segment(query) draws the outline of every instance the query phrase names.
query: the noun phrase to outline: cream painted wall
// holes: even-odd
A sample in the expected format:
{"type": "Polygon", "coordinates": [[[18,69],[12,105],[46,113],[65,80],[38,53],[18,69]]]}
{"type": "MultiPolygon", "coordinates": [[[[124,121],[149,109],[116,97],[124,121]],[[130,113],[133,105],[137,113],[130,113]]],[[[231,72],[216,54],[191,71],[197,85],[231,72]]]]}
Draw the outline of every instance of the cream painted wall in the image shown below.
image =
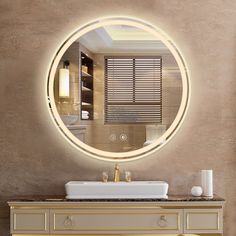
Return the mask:
{"type": "Polygon", "coordinates": [[[127,169],[132,171],[134,179],[162,179],[170,182],[170,194],[182,194],[189,193],[190,187],[197,182],[196,173],[201,169],[212,168],[214,172],[214,181],[215,192],[227,200],[225,211],[225,236],[235,235],[236,229],[235,223],[236,219],[236,157],[236,81],[235,77],[236,69],[236,2],[232,0],[207,0],[203,1],[189,0],[59,0],[17,0],[13,1],[0,0],[0,72],[1,78],[0,97],[0,151],[0,229],[1,235],[5,236],[9,234],[9,211],[5,200],[21,195],[38,194],[64,194],[64,183],[71,179],[86,180],[100,179],[102,170],[112,170],[113,164],[95,160],[89,159],[77,151],[59,135],[50,118],[45,101],[45,83],[50,60],[62,41],[80,25],[99,17],[117,15],[133,16],[150,22],[160,27],[173,38],[183,54],[188,64],[192,86],[192,95],[188,114],[183,125],[175,137],[164,147],[160,151],[145,159],[120,165],[122,170],[127,169]]]}

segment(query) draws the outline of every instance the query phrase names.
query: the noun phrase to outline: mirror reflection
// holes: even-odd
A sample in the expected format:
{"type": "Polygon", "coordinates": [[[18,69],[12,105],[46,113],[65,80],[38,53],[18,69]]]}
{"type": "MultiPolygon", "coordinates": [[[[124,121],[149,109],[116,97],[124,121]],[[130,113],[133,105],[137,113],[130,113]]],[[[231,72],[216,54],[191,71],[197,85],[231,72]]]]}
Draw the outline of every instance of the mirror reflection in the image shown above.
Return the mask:
{"type": "Polygon", "coordinates": [[[152,143],[166,132],[176,117],[182,99],[182,80],[179,68],[173,55],[161,40],[148,32],[132,26],[124,25],[111,25],[98,28],[85,34],[74,42],[63,55],[57,69],[54,80],[54,97],[57,109],[63,122],[70,132],[81,141],[90,146],[104,151],[115,152],[127,152],[139,149],[152,143]]]}

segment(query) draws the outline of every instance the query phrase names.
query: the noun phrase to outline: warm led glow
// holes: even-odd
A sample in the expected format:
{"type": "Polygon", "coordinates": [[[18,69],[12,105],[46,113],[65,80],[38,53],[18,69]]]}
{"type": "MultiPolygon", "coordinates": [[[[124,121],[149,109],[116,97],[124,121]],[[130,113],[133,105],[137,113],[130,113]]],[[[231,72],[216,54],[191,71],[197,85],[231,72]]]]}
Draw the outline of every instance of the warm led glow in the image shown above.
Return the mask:
{"type": "Polygon", "coordinates": [[[155,26],[149,23],[136,18],[124,17],[111,17],[98,19],[83,25],[68,37],[60,47],[52,59],[51,65],[49,69],[48,80],[46,83],[46,89],[47,93],[46,100],[48,106],[48,97],[50,98],[50,104],[48,107],[54,124],[62,135],[76,148],[81,152],[91,157],[102,160],[116,162],[121,162],[135,160],[145,157],[155,152],[168,143],[180,127],[183,122],[189,104],[190,94],[190,83],[187,71],[187,67],[183,57],[171,39],[161,30],[155,26]],[[54,79],[57,67],[62,57],[71,44],[76,41],[80,37],[90,31],[102,27],[110,26],[111,25],[126,25],[136,27],[146,31],[153,35],[163,42],[169,50],[170,50],[176,61],[180,70],[182,79],[182,97],[180,107],[175,119],[168,129],[161,137],[151,144],[138,150],[127,152],[108,152],[97,149],[87,145],[76,138],[67,128],[61,119],[56,106],[54,98],[54,79]]]}
{"type": "Polygon", "coordinates": [[[66,69],[64,68],[59,70],[59,97],[65,98],[69,97],[70,89],[69,73],[69,69],[66,69]]]}

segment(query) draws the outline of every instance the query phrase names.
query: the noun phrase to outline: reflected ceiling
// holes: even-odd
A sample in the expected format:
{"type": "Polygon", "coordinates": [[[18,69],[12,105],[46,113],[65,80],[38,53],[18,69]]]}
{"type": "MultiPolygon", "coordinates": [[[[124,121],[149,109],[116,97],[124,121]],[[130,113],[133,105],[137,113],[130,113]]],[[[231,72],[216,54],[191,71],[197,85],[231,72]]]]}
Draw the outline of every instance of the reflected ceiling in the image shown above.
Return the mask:
{"type": "Polygon", "coordinates": [[[164,53],[169,51],[162,41],[158,39],[155,35],[150,34],[150,33],[139,28],[125,25],[114,25],[110,26],[101,27],[87,33],[80,38],[79,41],[81,43],[87,48],[94,53],[113,53],[119,51],[119,53],[152,53],[160,52],[164,53]]]}

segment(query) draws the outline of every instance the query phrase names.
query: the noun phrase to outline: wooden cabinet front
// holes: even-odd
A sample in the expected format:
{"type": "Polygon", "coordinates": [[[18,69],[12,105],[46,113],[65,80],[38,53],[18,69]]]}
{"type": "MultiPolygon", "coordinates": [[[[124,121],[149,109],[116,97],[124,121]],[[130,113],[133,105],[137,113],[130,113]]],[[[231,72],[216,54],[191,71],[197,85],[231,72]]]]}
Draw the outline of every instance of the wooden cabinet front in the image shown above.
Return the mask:
{"type": "Polygon", "coordinates": [[[62,210],[52,210],[50,214],[50,218],[51,226],[50,224],[51,233],[55,234],[58,233],[71,233],[75,234],[78,233],[80,234],[85,233],[91,234],[114,233],[118,234],[123,233],[127,234],[130,233],[176,233],[182,233],[182,218],[183,211],[178,209],[152,210],[120,210],[81,210],[66,209],[62,210]]]}

